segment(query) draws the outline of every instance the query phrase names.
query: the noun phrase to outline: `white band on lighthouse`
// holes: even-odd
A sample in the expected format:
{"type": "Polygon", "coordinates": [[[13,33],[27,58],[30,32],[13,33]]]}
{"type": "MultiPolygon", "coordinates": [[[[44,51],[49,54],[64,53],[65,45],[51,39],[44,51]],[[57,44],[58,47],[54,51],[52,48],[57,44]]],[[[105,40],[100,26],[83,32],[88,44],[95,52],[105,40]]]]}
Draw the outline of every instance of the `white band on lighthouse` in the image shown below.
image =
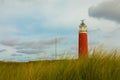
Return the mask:
{"type": "Polygon", "coordinates": [[[82,33],[88,33],[86,32],[79,32],[82,33]]]}

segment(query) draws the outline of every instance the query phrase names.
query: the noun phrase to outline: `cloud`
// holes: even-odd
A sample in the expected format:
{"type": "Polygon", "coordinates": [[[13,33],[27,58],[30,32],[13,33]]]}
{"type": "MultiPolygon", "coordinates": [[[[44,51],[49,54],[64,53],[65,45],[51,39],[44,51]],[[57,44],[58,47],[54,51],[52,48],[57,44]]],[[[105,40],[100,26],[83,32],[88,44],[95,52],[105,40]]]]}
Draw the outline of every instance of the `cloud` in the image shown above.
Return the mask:
{"type": "Polygon", "coordinates": [[[6,49],[2,49],[1,48],[0,53],[3,52],[8,51],[6,49]]]}
{"type": "Polygon", "coordinates": [[[23,41],[13,40],[6,40],[0,41],[0,44],[7,46],[10,46],[15,48],[17,53],[32,54],[37,54],[41,53],[46,52],[46,50],[51,48],[51,46],[57,43],[59,43],[65,39],[66,38],[61,36],[56,38],[46,40],[36,41],[25,41],[21,42],[23,41]]]}
{"type": "Polygon", "coordinates": [[[119,38],[120,34],[120,28],[118,28],[110,32],[108,32],[106,36],[104,36],[106,44],[110,46],[108,47],[120,48],[120,36],[119,38]]]}
{"type": "Polygon", "coordinates": [[[3,39],[21,39],[21,38],[25,40],[29,38],[37,38],[43,36],[43,35],[46,36],[52,35],[53,36],[57,33],[61,35],[64,35],[61,33],[65,33],[65,34],[72,29],[76,26],[77,27],[80,21],[81,16],[85,15],[83,14],[85,13],[81,11],[84,10],[80,8],[83,8],[80,6],[86,6],[84,5],[80,5],[81,2],[85,3],[84,0],[47,0],[0,0],[0,37],[2,37],[0,40],[3,39]],[[68,28],[69,26],[69,30],[68,28]]]}
{"type": "MultiPolygon", "coordinates": [[[[118,37],[120,34],[120,27],[117,28],[113,30],[114,31],[108,32],[105,36],[104,34],[104,38],[111,39],[114,41],[115,40],[118,40],[119,43],[120,38],[118,37]]],[[[116,42],[117,41],[115,41],[115,42],[116,42]]]]}
{"type": "Polygon", "coordinates": [[[22,56],[22,54],[16,54],[18,53],[14,54],[11,54],[11,56],[22,56]]]}
{"type": "Polygon", "coordinates": [[[7,37],[7,39],[13,37],[12,35],[16,34],[21,33],[15,25],[3,24],[3,22],[2,24],[0,20],[0,35],[1,39],[0,40],[2,39],[6,39],[7,37]]]}
{"type": "Polygon", "coordinates": [[[55,25],[60,25],[61,27],[64,26],[70,26],[74,24],[74,21],[76,24],[77,20],[79,23],[80,17],[78,16],[82,15],[83,16],[81,12],[81,10],[84,10],[79,8],[84,5],[80,5],[81,2],[85,3],[84,0],[64,0],[66,1],[62,0],[50,0],[52,1],[46,0],[5,0],[3,1],[1,0],[2,3],[5,3],[0,5],[0,20],[3,21],[1,22],[6,21],[6,22],[16,20],[22,18],[23,20],[28,17],[32,19],[32,18],[42,20],[40,19],[45,20],[40,24],[43,24],[45,26],[58,27],[55,25]],[[11,20],[12,19],[14,20],[11,20]]]}
{"type": "Polygon", "coordinates": [[[89,47],[95,47],[99,45],[104,45],[108,48],[119,48],[120,46],[120,36],[119,38],[120,34],[120,27],[119,27],[115,29],[114,29],[111,31],[107,32],[103,31],[100,29],[96,29],[90,30],[89,29],[88,34],[89,40],[88,38],[89,42],[89,47]]]}
{"type": "MultiPolygon", "coordinates": [[[[115,43],[117,38],[118,37],[114,38],[113,39],[114,36],[111,36],[109,39],[108,36],[109,36],[113,34],[114,35],[113,33],[111,34],[108,32],[102,31],[101,29],[97,28],[98,29],[93,29],[88,31],[88,38],[89,42],[87,43],[89,43],[89,47],[95,47],[99,45],[108,45],[108,43],[112,46],[113,45],[115,45],[108,42],[112,42],[109,40],[111,38],[115,43]],[[107,36],[108,37],[106,37],[106,36],[107,36]]],[[[115,35],[116,35],[116,34],[115,33],[115,35]]],[[[119,43],[118,42],[118,44],[119,44],[119,43]]]]}
{"type": "Polygon", "coordinates": [[[53,44],[58,43],[65,39],[65,37],[57,37],[49,40],[45,40],[41,42],[41,44],[45,44],[49,45],[53,44]]]}
{"type": "MultiPolygon", "coordinates": [[[[65,39],[65,37],[61,36],[51,39],[49,39],[38,41],[22,41],[24,42],[17,40],[4,40],[0,41],[1,44],[8,46],[19,46],[17,45],[22,46],[27,46],[25,47],[30,46],[33,48],[36,48],[34,45],[50,45],[61,42],[61,41],[65,39]]],[[[38,47],[40,46],[36,46],[38,47]]]]}
{"type": "Polygon", "coordinates": [[[91,6],[89,9],[88,14],[89,12],[89,16],[97,18],[102,18],[110,20],[115,21],[119,23],[120,23],[120,9],[119,11],[120,7],[120,4],[119,6],[120,0],[107,0],[109,1],[105,1],[95,6],[91,6]]]}
{"type": "Polygon", "coordinates": [[[0,42],[2,44],[8,46],[12,46],[19,45],[21,43],[16,40],[3,40],[1,41],[0,42]]]}
{"type": "Polygon", "coordinates": [[[43,53],[45,52],[40,49],[20,49],[16,51],[18,52],[16,53],[20,53],[29,54],[36,54],[43,53]]]}

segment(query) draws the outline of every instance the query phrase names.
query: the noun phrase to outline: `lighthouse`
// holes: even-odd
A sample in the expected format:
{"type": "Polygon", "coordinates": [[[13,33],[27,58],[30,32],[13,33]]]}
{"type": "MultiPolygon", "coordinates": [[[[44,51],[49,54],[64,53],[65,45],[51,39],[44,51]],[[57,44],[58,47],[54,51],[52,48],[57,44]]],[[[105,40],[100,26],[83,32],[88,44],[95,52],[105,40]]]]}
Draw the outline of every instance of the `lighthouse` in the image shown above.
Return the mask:
{"type": "Polygon", "coordinates": [[[82,21],[79,27],[79,32],[78,36],[79,34],[78,39],[78,53],[79,57],[83,56],[87,56],[88,54],[88,38],[87,31],[87,27],[84,22],[84,20],[80,20],[82,21]]]}

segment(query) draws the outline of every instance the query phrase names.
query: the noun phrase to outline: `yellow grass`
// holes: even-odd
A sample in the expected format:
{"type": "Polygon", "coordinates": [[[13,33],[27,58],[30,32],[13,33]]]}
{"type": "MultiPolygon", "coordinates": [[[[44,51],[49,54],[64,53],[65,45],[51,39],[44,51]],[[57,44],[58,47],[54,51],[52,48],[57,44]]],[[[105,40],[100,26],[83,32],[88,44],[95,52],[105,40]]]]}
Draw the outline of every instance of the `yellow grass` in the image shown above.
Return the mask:
{"type": "Polygon", "coordinates": [[[93,55],[89,55],[89,57],[86,57],[74,60],[65,60],[41,61],[19,63],[17,62],[0,62],[0,80],[120,80],[120,61],[119,52],[117,50],[107,51],[96,49],[92,52],[89,53],[93,55]]]}

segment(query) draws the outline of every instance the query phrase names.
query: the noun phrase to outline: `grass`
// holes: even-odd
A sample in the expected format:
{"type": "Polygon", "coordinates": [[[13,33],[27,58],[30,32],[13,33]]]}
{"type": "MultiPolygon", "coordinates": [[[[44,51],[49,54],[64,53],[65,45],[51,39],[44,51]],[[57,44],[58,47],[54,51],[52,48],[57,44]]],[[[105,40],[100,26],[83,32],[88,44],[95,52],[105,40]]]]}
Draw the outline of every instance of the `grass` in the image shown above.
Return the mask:
{"type": "Polygon", "coordinates": [[[62,60],[44,61],[26,62],[19,63],[17,62],[0,62],[0,80],[120,80],[120,61],[119,52],[117,50],[107,51],[95,49],[94,51],[90,52],[91,55],[91,53],[93,54],[88,57],[90,58],[86,57],[81,57],[80,59],[68,60],[62,60]]]}

